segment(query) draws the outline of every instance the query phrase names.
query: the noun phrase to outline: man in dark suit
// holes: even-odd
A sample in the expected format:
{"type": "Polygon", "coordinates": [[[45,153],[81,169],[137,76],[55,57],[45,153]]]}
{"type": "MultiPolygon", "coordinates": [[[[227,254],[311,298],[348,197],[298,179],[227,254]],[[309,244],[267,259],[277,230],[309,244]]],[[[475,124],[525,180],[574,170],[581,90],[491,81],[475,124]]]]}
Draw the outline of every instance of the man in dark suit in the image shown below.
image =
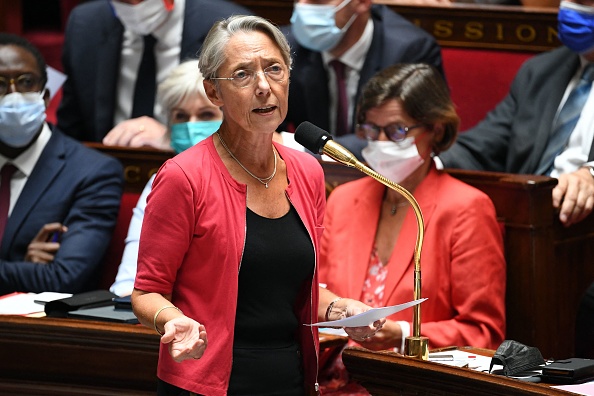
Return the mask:
{"type": "MultiPolygon", "coordinates": [[[[506,97],[475,127],[459,135],[456,144],[438,157],[445,167],[529,174],[545,174],[558,178],[558,184],[553,191],[553,205],[560,210],[560,221],[567,226],[579,222],[591,212],[594,205],[594,94],[590,94],[577,112],[573,127],[556,152],[549,150],[558,132],[561,111],[570,100],[572,91],[587,74],[592,77],[589,66],[594,62],[594,38],[591,34],[594,28],[594,18],[580,18],[578,14],[592,15],[594,7],[583,4],[579,1],[564,1],[559,11],[559,35],[564,46],[529,59],[518,72],[506,97]],[[571,20],[575,18],[590,25],[573,32],[577,24],[571,20]]],[[[591,78],[584,86],[591,87],[591,78]]]]}
{"type": "Polygon", "coordinates": [[[300,0],[295,3],[290,26],[283,29],[294,51],[294,62],[291,75],[288,116],[281,128],[297,127],[302,121],[309,121],[334,135],[336,140],[344,145],[360,158],[360,151],[367,142],[353,135],[356,103],[363,85],[377,72],[388,66],[402,62],[413,63],[420,62],[434,65],[443,75],[441,52],[433,37],[383,5],[372,5],[372,0],[332,0],[316,1],[300,0]],[[344,65],[346,84],[346,105],[342,128],[338,119],[340,96],[335,70],[331,65],[335,59],[344,65]]]}
{"type": "Polygon", "coordinates": [[[45,111],[50,95],[44,87],[47,80],[46,65],[39,51],[23,38],[9,34],[0,34],[0,169],[0,294],[15,292],[37,292],[50,291],[75,293],[94,289],[97,285],[96,279],[117,218],[123,186],[122,168],[118,161],[89,148],[53,129],[45,121],[45,111]]]}
{"type": "Polygon", "coordinates": [[[81,141],[93,141],[111,145],[137,146],[150,145],[158,148],[171,150],[164,124],[165,119],[154,99],[156,85],[166,77],[171,69],[184,60],[195,58],[207,33],[214,22],[234,14],[251,14],[248,10],[227,0],[96,0],[79,5],[72,11],[67,25],[62,59],[64,70],[68,77],[63,88],[63,97],[57,114],[59,127],[67,134],[81,141]],[[147,76],[141,72],[143,53],[148,36],[153,38],[154,51],[153,67],[147,76]],[[143,99],[149,99],[148,110],[135,110],[139,101],[134,99],[137,86],[146,88],[150,93],[138,95],[143,99]]]}

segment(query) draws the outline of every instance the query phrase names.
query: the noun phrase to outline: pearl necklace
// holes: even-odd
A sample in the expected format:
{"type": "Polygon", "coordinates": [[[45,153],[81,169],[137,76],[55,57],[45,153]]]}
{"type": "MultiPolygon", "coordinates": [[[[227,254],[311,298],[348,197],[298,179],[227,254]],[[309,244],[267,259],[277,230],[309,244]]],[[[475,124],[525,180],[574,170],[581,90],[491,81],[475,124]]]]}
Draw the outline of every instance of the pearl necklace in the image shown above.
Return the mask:
{"type": "Polygon", "coordinates": [[[276,152],[273,145],[274,167],[274,169],[272,174],[266,178],[262,178],[258,177],[248,170],[234,155],[227,146],[221,136],[219,132],[216,132],[218,138],[222,145],[231,157],[252,177],[257,180],[264,185],[267,190],[268,188],[268,184],[273,179],[276,174],[277,170],[277,157],[276,152]]]}

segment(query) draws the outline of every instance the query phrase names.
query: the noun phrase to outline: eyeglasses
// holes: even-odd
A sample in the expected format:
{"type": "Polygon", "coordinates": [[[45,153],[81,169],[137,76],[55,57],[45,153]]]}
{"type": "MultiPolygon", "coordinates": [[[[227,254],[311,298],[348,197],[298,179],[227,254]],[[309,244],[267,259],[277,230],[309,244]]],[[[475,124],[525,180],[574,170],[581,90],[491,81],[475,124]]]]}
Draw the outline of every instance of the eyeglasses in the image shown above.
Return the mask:
{"type": "Polygon", "coordinates": [[[32,74],[28,73],[26,74],[22,74],[15,78],[9,78],[0,76],[0,96],[6,95],[13,84],[16,90],[16,91],[21,93],[34,92],[39,90],[39,85],[41,81],[41,78],[32,74]]]}
{"type": "Polygon", "coordinates": [[[391,140],[395,142],[399,142],[404,140],[407,136],[408,132],[413,129],[418,128],[423,126],[423,124],[418,124],[406,127],[398,124],[391,124],[384,127],[380,127],[369,123],[362,124],[358,124],[356,128],[356,135],[367,140],[374,141],[378,139],[380,132],[384,132],[387,137],[391,140]]]}
{"type": "Polygon", "coordinates": [[[230,80],[237,88],[244,88],[253,84],[256,79],[256,76],[263,73],[267,78],[275,82],[284,82],[286,73],[284,67],[278,64],[274,64],[265,68],[262,72],[246,69],[241,69],[234,71],[231,77],[211,77],[210,80],[230,80]]]}

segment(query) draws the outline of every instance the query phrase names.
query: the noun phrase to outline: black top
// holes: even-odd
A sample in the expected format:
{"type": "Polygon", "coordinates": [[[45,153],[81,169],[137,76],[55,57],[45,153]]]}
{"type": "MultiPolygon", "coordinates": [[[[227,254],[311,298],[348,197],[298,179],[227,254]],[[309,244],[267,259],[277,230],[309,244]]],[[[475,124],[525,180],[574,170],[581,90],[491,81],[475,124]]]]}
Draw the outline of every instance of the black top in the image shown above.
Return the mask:
{"type": "Polygon", "coordinates": [[[303,325],[295,314],[309,299],[297,299],[301,292],[310,288],[314,269],[315,255],[310,236],[292,205],[287,214],[277,219],[264,218],[247,209],[246,241],[239,274],[238,301],[234,334],[233,364],[229,394],[256,394],[261,395],[287,394],[303,395],[303,379],[299,346],[296,336],[298,327],[303,325]]]}

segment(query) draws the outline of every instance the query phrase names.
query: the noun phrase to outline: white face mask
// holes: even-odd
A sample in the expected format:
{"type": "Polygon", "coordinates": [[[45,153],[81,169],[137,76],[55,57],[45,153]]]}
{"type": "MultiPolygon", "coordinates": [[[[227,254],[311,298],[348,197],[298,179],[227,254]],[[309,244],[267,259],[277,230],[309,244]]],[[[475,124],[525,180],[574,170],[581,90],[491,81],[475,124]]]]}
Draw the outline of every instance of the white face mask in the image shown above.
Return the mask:
{"type": "Polygon", "coordinates": [[[372,169],[393,182],[399,184],[409,176],[424,163],[424,159],[420,155],[418,151],[413,137],[409,137],[400,142],[386,141],[370,141],[367,147],[362,150],[362,156],[372,169]]]}
{"type": "Polygon", "coordinates": [[[153,33],[155,29],[162,25],[169,15],[169,11],[165,8],[164,0],[145,0],[135,5],[126,4],[118,1],[112,0],[111,3],[114,9],[116,15],[120,20],[126,29],[140,35],[147,35],[153,33]]]}
{"type": "Polygon", "coordinates": [[[15,148],[21,148],[27,146],[38,134],[46,118],[45,109],[45,102],[43,97],[43,93],[35,92],[24,93],[14,92],[0,97],[0,141],[9,146],[15,148]]]}

